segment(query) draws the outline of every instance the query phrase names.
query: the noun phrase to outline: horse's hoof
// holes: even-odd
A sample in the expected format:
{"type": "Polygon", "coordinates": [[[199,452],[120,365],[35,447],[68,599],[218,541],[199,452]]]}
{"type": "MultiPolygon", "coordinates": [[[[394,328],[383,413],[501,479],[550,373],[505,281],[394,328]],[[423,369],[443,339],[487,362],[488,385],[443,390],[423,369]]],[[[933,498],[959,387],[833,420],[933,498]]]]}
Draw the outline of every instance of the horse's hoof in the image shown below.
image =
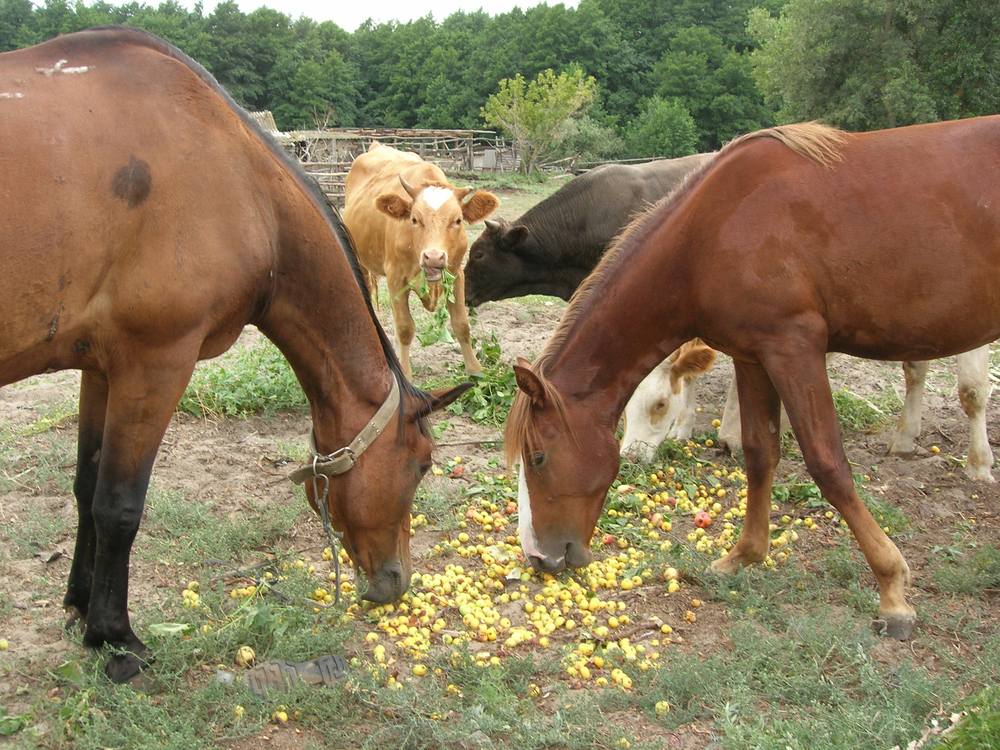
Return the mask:
{"type": "Polygon", "coordinates": [[[86,617],[79,609],[74,606],[69,606],[67,610],[69,616],[64,625],[64,629],[69,631],[76,627],[82,632],[85,632],[86,628],[86,617]]]}
{"type": "Polygon", "coordinates": [[[874,632],[878,635],[884,635],[899,641],[903,641],[909,639],[915,627],[916,622],[915,617],[903,616],[887,616],[887,617],[874,620],[872,624],[874,632]]]}
{"type": "Polygon", "coordinates": [[[111,657],[106,667],[106,673],[112,682],[116,684],[122,684],[130,681],[139,676],[142,671],[150,666],[150,662],[131,653],[125,653],[116,655],[111,657]]]}
{"type": "Polygon", "coordinates": [[[329,685],[342,679],[348,671],[348,663],[343,656],[335,654],[321,656],[316,659],[302,663],[296,663],[280,660],[272,660],[257,665],[245,675],[244,682],[258,698],[265,699],[269,688],[286,689],[298,681],[313,685],[329,685]]]}

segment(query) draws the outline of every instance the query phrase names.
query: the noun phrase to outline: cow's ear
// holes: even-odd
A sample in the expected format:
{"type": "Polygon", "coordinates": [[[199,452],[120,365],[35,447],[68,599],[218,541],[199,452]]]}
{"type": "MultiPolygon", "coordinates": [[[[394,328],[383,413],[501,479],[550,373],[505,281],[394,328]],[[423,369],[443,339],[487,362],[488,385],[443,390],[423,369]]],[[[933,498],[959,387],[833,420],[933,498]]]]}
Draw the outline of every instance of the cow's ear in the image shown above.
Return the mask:
{"type": "Polygon", "coordinates": [[[403,220],[409,217],[412,202],[408,202],[396,193],[386,193],[378,197],[375,201],[375,205],[378,210],[391,218],[399,220],[403,220]]]}
{"type": "Polygon", "coordinates": [[[494,195],[486,191],[476,190],[472,195],[462,206],[463,217],[468,225],[482,221],[492,214],[500,205],[499,199],[494,195]]]}
{"type": "Polygon", "coordinates": [[[530,234],[530,230],[527,226],[517,225],[510,228],[503,237],[503,245],[505,249],[512,250],[525,242],[530,234]]]}

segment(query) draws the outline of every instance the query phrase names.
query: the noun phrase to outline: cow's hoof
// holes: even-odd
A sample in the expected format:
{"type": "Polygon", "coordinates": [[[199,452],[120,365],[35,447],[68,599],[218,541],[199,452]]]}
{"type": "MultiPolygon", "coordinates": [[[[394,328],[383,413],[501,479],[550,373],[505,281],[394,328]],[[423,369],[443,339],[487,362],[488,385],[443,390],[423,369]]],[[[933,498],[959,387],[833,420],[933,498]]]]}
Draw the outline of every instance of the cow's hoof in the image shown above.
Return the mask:
{"type": "Polygon", "coordinates": [[[874,632],[878,635],[884,635],[899,641],[903,641],[909,639],[915,627],[916,621],[915,617],[903,616],[887,616],[887,617],[874,620],[872,624],[874,632]]]}

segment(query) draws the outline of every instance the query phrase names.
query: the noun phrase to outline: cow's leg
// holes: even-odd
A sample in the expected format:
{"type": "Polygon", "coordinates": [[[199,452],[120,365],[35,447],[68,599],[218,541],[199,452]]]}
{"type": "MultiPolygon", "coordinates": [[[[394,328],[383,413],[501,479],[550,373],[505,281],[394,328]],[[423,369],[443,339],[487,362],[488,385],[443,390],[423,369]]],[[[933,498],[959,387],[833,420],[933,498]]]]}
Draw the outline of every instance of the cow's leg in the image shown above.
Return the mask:
{"type": "Polygon", "coordinates": [[[74,485],[78,514],[78,531],[64,604],[70,615],[66,627],[78,624],[85,627],[90,601],[93,578],[96,544],[96,532],[92,511],[92,507],[97,480],[108,398],[108,382],[103,375],[86,371],[82,373],[80,392],[77,469],[74,485]]]}
{"type": "Polygon", "coordinates": [[[902,364],[906,389],[903,408],[899,421],[889,442],[887,451],[888,455],[905,457],[912,456],[916,451],[916,443],[921,427],[921,414],[926,375],[929,367],[929,361],[906,362],[902,364]]]}
{"type": "Polygon", "coordinates": [[[453,332],[460,345],[467,373],[471,375],[482,371],[482,367],[475,355],[471,343],[471,331],[465,301],[465,285],[464,272],[460,267],[455,275],[454,290],[454,302],[446,301],[453,332]]]}
{"type": "Polygon", "coordinates": [[[742,443],[740,405],[737,388],[737,383],[735,375],[730,383],[728,390],[720,427],[718,431],[719,442],[722,447],[726,447],[733,451],[740,450],[742,443]]]}
{"type": "Polygon", "coordinates": [[[962,407],[969,419],[970,427],[970,439],[965,473],[970,479],[994,482],[991,472],[993,461],[993,454],[989,443],[986,426],[986,408],[992,388],[989,379],[989,344],[958,356],[958,389],[962,407]]]}
{"type": "Polygon", "coordinates": [[[404,275],[387,268],[387,282],[396,334],[400,349],[399,356],[404,375],[407,380],[412,380],[412,374],[409,356],[409,351],[416,329],[409,307],[410,288],[404,275]]]}
{"type": "Polygon", "coordinates": [[[109,374],[108,405],[92,507],[96,543],[91,592],[84,638],[85,645],[96,648],[108,644],[120,650],[108,662],[107,673],[115,683],[127,681],[147,665],[146,648],[131,629],[128,613],[128,573],[131,548],[139,525],[154,459],[166,428],[193,370],[195,355],[187,363],[179,365],[176,352],[150,358],[134,357],[120,371],[109,374]]]}
{"type": "Polygon", "coordinates": [[[898,640],[909,638],[916,620],[916,613],[905,599],[905,590],[909,583],[909,568],[902,555],[871,515],[858,495],[854,485],[852,472],[843,449],[836,412],[823,358],[802,353],[802,346],[790,341],[785,353],[776,354],[767,364],[772,380],[780,393],[794,428],[807,468],[826,500],[836,508],[851,529],[877,580],[880,592],[879,615],[887,633],[898,640]]]}
{"type": "Polygon", "coordinates": [[[712,563],[712,569],[732,574],[741,566],[764,561],[769,551],[769,523],[773,477],[780,458],[780,434],[776,426],[780,419],[780,399],[767,373],[761,365],[737,362],[734,382],[737,386],[743,417],[736,425],[742,425],[741,442],[745,459],[747,482],[747,505],[743,529],[737,542],[728,554],[712,563]]]}

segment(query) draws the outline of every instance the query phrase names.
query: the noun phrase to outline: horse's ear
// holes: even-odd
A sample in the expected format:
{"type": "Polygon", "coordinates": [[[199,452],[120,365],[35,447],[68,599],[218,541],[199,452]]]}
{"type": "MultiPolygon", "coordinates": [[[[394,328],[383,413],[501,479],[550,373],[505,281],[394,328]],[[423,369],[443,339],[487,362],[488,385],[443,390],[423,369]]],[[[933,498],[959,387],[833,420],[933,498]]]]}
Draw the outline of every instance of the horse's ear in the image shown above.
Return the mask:
{"type": "Polygon", "coordinates": [[[517,384],[520,390],[524,392],[531,400],[532,405],[538,407],[544,407],[547,402],[544,386],[539,378],[530,368],[530,363],[522,357],[518,357],[517,362],[513,367],[517,384]]]}
{"type": "Polygon", "coordinates": [[[455,387],[430,391],[430,400],[426,405],[422,404],[418,409],[417,418],[422,417],[446,407],[462,396],[467,390],[473,386],[473,382],[464,382],[455,387]]]}

